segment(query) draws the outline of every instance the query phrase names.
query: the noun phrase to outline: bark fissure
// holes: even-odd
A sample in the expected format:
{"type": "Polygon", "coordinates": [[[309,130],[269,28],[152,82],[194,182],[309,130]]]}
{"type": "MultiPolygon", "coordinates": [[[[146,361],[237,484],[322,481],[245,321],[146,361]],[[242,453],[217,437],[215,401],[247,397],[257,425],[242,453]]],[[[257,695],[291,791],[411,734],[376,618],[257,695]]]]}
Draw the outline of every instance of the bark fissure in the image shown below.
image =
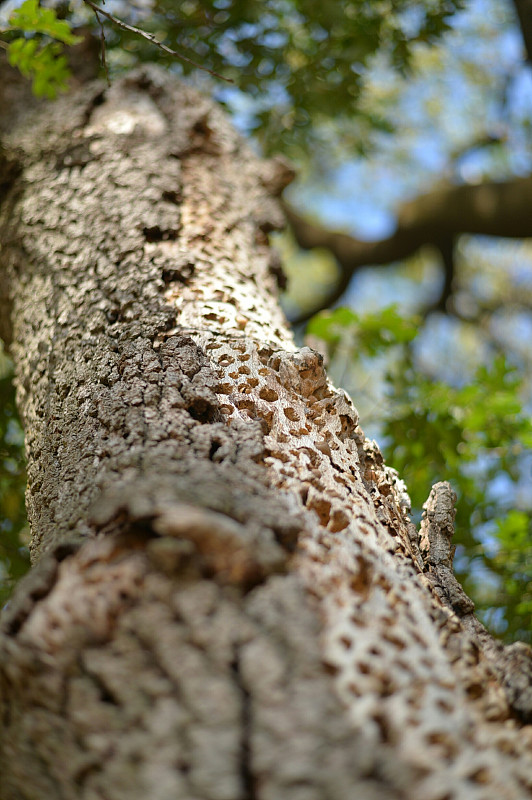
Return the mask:
{"type": "Polygon", "coordinates": [[[236,682],[242,694],[242,708],[241,729],[242,733],[241,750],[241,768],[243,789],[246,800],[257,800],[257,796],[255,784],[256,780],[253,769],[252,762],[252,748],[251,741],[253,725],[251,696],[243,684],[241,677],[240,654],[236,651],[233,666],[236,682]]]}

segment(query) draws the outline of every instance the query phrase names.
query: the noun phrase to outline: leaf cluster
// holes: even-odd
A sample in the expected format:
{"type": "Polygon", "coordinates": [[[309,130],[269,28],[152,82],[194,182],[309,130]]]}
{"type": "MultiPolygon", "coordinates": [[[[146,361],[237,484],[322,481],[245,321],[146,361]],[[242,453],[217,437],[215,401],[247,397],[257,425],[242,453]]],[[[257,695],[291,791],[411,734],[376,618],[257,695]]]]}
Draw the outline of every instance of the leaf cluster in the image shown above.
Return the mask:
{"type": "Polygon", "coordinates": [[[73,45],[80,42],[81,38],[74,35],[69,22],[58,18],[55,9],[41,7],[37,0],[25,0],[20,7],[14,10],[10,17],[7,32],[11,34],[11,40],[8,45],[7,51],[10,64],[19,69],[24,76],[31,79],[33,92],[38,97],[45,96],[51,99],[55,97],[59,91],[66,89],[70,72],[67,59],[64,53],[64,45],[73,45]]]}
{"type": "Polygon", "coordinates": [[[431,485],[440,480],[450,480],[458,496],[455,541],[459,546],[455,566],[458,576],[476,603],[477,609],[491,627],[509,639],[532,640],[532,509],[516,509],[511,506],[524,472],[529,470],[532,447],[532,425],[520,399],[523,383],[516,370],[500,355],[487,366],[479,366],[471,380],[458,387],[424,374],[416,362],[412,346],[419,330],[419,319],[402,317],[393,306],[367,315],[359,315],[345,308],[324,313],[311,320],[308,332],[327,343],[331,356],[348,341],[349,356],[355,363],[364,357],[374,359],[390,356],[381,388],[387,399],[387,410],[380,421],[380,437],[388,464],[396,469],[407,484],[412,501],[414,517],[419,518],[431,485]]]}
{"type": "MultiPolygon", "coordinates": [[[[177,8],[173,0],[157,0],[146,25],[162,34],[186,56],[234,80],[239,90],[246,93],[249,129],[258,135],[266,150],[281,149],[288,151],[295,143],[308,142],[309,132],[332,119],[360,117],[374,126],[387,125],[384,120],[370,118],[371,112],[362,110],[358,101],[363,90],[365,69],[377,52],[402,73],[410,67],[414,44],[433,41],[447,30],[451,16],[462,6],[462,0],[438,0],[418,3],[414,9],[410,0],[332,0],[326,4],[316,0],[187,0],[177,8]]],[[[144,44],[118,32],[119,43],[137,54],[139,58],[154,57],[144,44]]],[[[185,73],[191,69],[184,64],[185,73]]]]}
{"type": "MultiPolygon", "coordinates": [[[[464,0],[421,0],[413,6],[411,0],[332,0],[325,4],[317,0],[186,0],[178,5],[172,0],[154,0],[143,16],[124,3],[122,21],[132,22],[191,61],[233,80],[238,90],[219,92],[222,100],[246,107],[247,127],[259,136],[266,150],[282,149],[286,152],[309,141],[310,134],[328,126],[331,119],[350,119],[350,126],[362,130],[391,128],[386,118],[360,103],[367,67],[377,54],[401,74],[408,72],[416,44],[433,42],[444,34],[454,13],[463,6],[464,0]]],[[[10,17],[8,32],[16,38],[8,45],[10,62],[33,80],[34,92],[51,97],[66,87],[69,72],[62,46],[78,42],[72,31],[72,16],[60,20],[53,8],[42,8],[36,0],[26,0],[10,17]]],[[[111,70],[133,66],[137,61],[160,60],[188,74],[194,67],[174,59],[142,38],[99,17],[104,26],[107,57],[111,70]]],[[[99,36],[98,22],[92,11],[88,18],[99,36]]]]}

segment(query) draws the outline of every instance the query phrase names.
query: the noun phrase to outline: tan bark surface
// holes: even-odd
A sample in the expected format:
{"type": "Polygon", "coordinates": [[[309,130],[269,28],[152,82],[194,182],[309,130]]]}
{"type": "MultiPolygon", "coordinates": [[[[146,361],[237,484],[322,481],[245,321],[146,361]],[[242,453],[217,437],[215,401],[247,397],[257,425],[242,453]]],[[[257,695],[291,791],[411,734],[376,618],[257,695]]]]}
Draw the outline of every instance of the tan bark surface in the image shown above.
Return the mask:
{"type": "Polygon", "coordinates": [[[28,501],[36,566],[4,613],[0,638],[0,799],[113,800],[287,800],[524,798],[532,796],[531,658],[526,647],[503,648],[490,640],[453,584],[445,537],[451,537],[453,510],[445,484],[428,500],[422,538],[408,520],[408,496],[372,442],[366,441],[350,398],[330,385],[317,352],[296,348],[277,305],[274,261],[266,233],[283,224],[275,199],[289,176],[280,163],[259,161],[236,136],[218,109],[158,71],[147,67],[107,87],[94,84],[32,117],[4,138],[4,162],[21,164],[5,180],[12,185],[0,209],[0,293],[9,300],[12,321],[2,320],[16,362],[19,400],[28,433],[28,501]]]}

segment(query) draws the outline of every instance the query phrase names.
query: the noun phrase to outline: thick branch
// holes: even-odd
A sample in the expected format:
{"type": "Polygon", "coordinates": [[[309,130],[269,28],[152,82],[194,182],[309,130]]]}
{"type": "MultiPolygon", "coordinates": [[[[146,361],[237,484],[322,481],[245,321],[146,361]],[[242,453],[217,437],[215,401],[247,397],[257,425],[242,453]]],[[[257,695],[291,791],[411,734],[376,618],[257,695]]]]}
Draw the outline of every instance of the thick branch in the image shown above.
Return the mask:
{"type": "MultiPolygon", "coordinates": [[[[356,270],[363,266],[386,265],[414,254],[422,245],[433,245],[439,250],[455,237],[463,233],[511,238],[526,238],[532,236],[532,219],[529,212],[532,202],[532,176],[505,181],[471,185],[449,186],[418,197],[404,205],[399,212],[396,230],[390,237],[379,241],[367,242],[345,234],[328,230],[305,220],[288,207],[286,212],[297,240],[302,248],[326,247],[334,254],[342,270],[342,279],[320,307],[324,307],[340,298],[356,270]]],[[[447,275],[446,288],[450,283],[453,275],[447,275]]],[[[444,258],[446,270],[450,261],[444,258]]]]}
{"type": "Polygon", "coordinates": [[[514,0],[514,4],[517,15],[523,38],[526,52],[526,58],[527,62],[532,64],[532,0],[514,0]]]}

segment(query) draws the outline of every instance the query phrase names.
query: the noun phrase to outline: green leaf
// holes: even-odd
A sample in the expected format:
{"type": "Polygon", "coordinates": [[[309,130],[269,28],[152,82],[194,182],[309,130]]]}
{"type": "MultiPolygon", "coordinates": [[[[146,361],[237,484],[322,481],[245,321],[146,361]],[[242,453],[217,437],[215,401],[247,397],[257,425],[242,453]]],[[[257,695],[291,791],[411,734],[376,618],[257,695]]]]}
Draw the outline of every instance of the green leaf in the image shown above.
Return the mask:
{"type": "Polygon", "coordinates": [[[70,72],[66,58],[62,53],[62,45],[55,41],[39,48],[37,39],[16,39],[8,45],[8,58],[11,65],[18,68],[25,77],[32,79],[32,88],[36,96],[45,96],[52,99],[56,96],[58,92],[66,89],[70,72]]]}
{"type": "Polygon", "coordinates": [[[73,34],[68,21],[58,19],[55,9],[40,7],[37,0],[26,0],[19,8],[13,11],[9,19],[9,27],[30,33],[40,33],[48,36],[67,45],[73,45],[81,42],[82,38],[73,34]]]}

